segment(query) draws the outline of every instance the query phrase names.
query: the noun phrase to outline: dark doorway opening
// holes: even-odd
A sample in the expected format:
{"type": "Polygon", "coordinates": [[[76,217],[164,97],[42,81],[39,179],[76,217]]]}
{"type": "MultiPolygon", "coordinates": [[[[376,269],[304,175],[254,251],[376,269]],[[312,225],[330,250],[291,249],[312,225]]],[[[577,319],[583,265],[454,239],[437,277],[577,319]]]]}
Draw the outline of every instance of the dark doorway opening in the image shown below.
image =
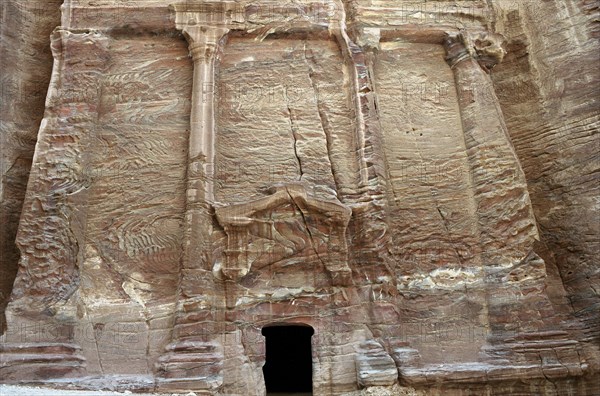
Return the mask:
{"type": "Polygon", "coordinates": [[[298,393],[312,395],[312,361],[311,338],[314,333],[313,328],[308,326],[286,325],[266,327],[262,329],[262,333],[266,338],[266,360],[263,370],[267,394],[285,394],[298,393]]]}

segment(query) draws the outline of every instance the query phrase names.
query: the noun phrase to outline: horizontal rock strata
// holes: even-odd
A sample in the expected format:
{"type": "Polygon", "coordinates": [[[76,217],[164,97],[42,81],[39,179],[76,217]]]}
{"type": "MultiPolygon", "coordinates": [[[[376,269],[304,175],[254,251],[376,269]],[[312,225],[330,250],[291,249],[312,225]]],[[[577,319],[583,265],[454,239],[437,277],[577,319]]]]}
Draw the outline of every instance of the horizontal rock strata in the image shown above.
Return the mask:
{"type": "Polygon", "coordinates": [[[597,8],[588,2],[556,1],[520,5],[502,0],[413,2],[379,0],[259,1],[68,1],[47,3],[48,12],[40,14],[32,1],[2,3],[2,37],[2,62],[2,217],[7,231],[2,233],[3,301],[8,302],[0,356],[0,377],[7,383],[96,389],[262,395],[273,386],[265,367],[273,367],[272,335],[274,326],[310,327],[310,367],[314,395],[361,395],[597,394],[600,359],[598,347],[598,283],[597,158],[598,76],[594,66],[597,8]]]}

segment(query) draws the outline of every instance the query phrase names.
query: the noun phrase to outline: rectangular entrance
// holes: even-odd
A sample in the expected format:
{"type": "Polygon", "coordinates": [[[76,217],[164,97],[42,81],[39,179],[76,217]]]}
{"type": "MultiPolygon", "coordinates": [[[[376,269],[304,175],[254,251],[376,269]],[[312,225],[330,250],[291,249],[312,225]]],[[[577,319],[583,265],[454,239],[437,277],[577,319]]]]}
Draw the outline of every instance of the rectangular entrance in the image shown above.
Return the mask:
{"type": "Polygon", "coordinates": [[[293,325],[285,325],[283,326],[272,326],[263,328],[262,333],[266,340],[266,359],[263,371],[268,396],[283,395],[294,395],[301,396],[312,395],[312,361],[311,338],[315,331],[311,326],[293,325]]]}

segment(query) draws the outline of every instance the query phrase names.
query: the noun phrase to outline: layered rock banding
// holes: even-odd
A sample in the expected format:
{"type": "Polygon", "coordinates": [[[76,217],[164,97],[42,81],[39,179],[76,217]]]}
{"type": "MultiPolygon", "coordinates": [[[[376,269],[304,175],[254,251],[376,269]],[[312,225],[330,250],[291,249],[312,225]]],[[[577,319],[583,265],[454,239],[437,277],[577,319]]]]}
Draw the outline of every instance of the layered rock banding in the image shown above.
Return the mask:
{"type": "MultiPolygon", "coordinates": [[[[62,23],[50,36],[54,65],[16,240],[20,253],[19,269],[7,310],[0,371],[5,382],[66,386],[253,395],[265,394],[266,347],[263,329],[280,325],[311,326],[312,386],[314,395],[341,395],[372,387],[388,393],[411,392],[454,394],[594,394],[599,388],[595,378],[600,364],[590,308],[598,301],[586,291],[580,313],[572,302],[580,284],[564,283],[564,254],[554,249],[555,234],[539,226],[540,192],[531,188],[531,161],[522,159],[532,149],[522,142],[529,131],[514,124],[516,109],[497,87],[507,83],[494,75],[512,55],[506,37],[517,33],[500,22],[528,17],[530,10],[513,9],[502,2],[416,2],[411,5],[387,1],[186,1],[170,4],[157,1],[95,2],[71,0],[62,5],[62,23]]],[[[592,274],[594,261],[583,267],[592,274]]]]}

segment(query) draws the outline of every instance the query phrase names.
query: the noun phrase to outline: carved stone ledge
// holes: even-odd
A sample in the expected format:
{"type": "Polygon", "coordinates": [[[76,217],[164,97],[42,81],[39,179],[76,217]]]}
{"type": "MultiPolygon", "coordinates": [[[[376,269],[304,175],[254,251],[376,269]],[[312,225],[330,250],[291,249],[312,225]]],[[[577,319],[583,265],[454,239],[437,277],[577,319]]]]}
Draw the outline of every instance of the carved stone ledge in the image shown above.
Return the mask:
{"type": "Polygon", "coordinates": [[[79,345],[64,343],[45,343],[3,343],[0,347],[0,378],[6,383],[18,383],[23,371],[28,372],[28,382],[32,383],[39,382],[54,378],[69,377],[80,377],[86,374],[86,362],[79,345]]]}
{"type": "Polygon", "coordinates": [[[223,383],[223,362],[224,358],[222,345],[216,341],[188,340],[168,345],[165,352],[156,363],[157,387],[160,391],[183,391],[192,390],[196,392],[208,392],[203,394],[213,394],[223,383]]]}
{"type": "Polygon", "coordinates": [[[303,254],[309,257],[314,255],[325,267],[332,277],[334,284],[349,284],[351,277],[351,271],[347,264],[346,230],[351,216],[351,209],[336,201],[324,200],[310,196],[302,185],[294,184],[287,184],[273,187],[269,196],[254,201],[217,208],[215,210],[218,221],[225,230],[228,240],[220,273],[225,279],[237,281],[249,273],[252,268],[258,269],[298,254],[303,254]]]}
{"type": "Polygon", "coordinates": [[[188,28],[194,26],[200,27],[209,26],[226,26],[233,29],[237,26],[242,29],[246,21],[245,10],[244,5],[234,1],[202,1],[194,2],[187,1],[173,4],[169,6],[175,17],[175,22],[178,29],[188,28]]]}

